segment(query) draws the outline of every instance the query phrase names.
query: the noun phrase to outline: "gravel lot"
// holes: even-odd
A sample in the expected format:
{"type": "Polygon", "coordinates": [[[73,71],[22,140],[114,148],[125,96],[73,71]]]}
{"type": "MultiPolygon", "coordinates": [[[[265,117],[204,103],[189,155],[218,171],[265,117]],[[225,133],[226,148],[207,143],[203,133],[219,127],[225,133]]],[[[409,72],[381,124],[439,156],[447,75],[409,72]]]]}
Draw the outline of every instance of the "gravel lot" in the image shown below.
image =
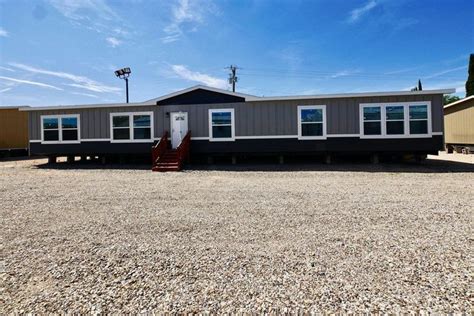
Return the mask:
{"type": "Polygon", "coordinates": [[[98,166],[45,168],[44,160],[0,161],[0,226],[1,232],[0,283],[0,314],[16,312],[145,312],[156,311],[185,312],[282,312],[286,311],[367,312],[392,312],[419,311],[472,313],[473,307],[473,269],[474,165],[458,167],[446,162],[428,162],[427,166],[343,165],[303,167],[299,170],[293,166],[279,167],[272,171],[243,171],[246,167],[232,171],[195,170],[178,173],[153,173],[148,170],[102,169],[98,166]]]}

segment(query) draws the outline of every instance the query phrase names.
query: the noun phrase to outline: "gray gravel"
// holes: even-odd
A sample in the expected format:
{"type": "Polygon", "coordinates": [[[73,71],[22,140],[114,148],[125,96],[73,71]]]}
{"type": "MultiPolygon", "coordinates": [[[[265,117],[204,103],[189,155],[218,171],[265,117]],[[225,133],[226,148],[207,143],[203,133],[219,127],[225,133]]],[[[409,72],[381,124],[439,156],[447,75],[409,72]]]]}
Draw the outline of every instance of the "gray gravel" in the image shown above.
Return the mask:
{"type": "Polygon", "coordinates": [[[395,172],[384,172],[384,167],[361,166],[358,170],[320,166],[318,171],[213,171],[197,170],[178,173],[153,173],[148,170],[37,168],[46,160],[29,160],[17,162],[0,162],[0,224],[2,243],[0,269],[0,314],[16,312],[199,312],[395,312],[418,311],[471,313],[473,309],[473,258],[474,172],[438,173],[435,168],[413,167],[395,172]]]}

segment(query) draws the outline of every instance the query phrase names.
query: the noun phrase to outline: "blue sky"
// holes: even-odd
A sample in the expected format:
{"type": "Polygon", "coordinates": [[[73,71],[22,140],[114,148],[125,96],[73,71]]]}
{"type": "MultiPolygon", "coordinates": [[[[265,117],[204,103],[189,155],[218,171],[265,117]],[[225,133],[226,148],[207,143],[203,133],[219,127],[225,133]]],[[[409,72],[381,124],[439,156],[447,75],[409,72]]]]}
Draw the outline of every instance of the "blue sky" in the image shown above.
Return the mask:
{"type": "Polygon", "coordinates": [[[469,54],[474,52],[474,2],[470,0],[409,1],[405,0],[335,0],[331,1],[229,0],[171,0],[163,1],[139,0],[0,0],[0,105],[49,105],[124,102],[124,82],[115,77],[113,71],[124,66],[131,66],[130,97],[132,102],[142,101],[197,84],[202,84],[227,89],[228,65],[239,65],[237,91],[258,95],[318,94],[344,92],[407,90],[421,79],[425,89],[454,88],[463,96],[469,54]]]}

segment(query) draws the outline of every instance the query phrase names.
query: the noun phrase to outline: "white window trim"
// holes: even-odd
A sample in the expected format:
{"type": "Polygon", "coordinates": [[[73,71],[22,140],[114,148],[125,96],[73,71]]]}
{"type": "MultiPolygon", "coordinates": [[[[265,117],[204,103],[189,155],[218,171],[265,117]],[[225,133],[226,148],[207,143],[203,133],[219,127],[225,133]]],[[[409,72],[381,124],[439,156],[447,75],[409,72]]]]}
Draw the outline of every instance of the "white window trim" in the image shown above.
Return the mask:
{"type": "Polygon", "coordinates": [[[154,142],[154,120],[153,111],[147,112],[118,112],[110,113],[110,142],[113,143],[150,143],[154,142]],[[150,139],[139,139],[135,140],[134,137],[133,116],[136,115],[150,115],[150,124],[151,132],[150,139]],[[129,123],[130,139],[114,140],[113,137],[113,116],[129,116],[129,123]]]}
{"type": "Polygon", "coordinates": [[[297,117],[298,135],[298,139],[301,140],[322,140],[327,139],[327,128],[326,109],[326,105],[306,105],[302,106],[298,106],[297,109],[297,117]],[[302,136],[302,127],[301,114],[301,110],[305,110],[303,109],[321,109],[322,111],[322,122],[323,126],[322,131],[323,134],[320,136],[302,136]]]}
{"type": "Polygon", "coordinates": [[[81,143],[81,134],[80,115],[78,114],[62,114],[60,115],[41,115],[40,119],[41,127],[41,143],[44,144],[76,144],[81,143]],[[62,139],[63,135],[62,134],[62,118],[70,118],[73,117],[77,119],[77,127],[78,139],[74,141],[75,140],[69,141],[71,140],[63,141],[62,139]],[[43,121],[48,118],[53,118],[58,119],[58,128],[59,140],[57,141],[48,141],[44,140],[44,126],[43,121]]]}
{"type": "Polygon", "coordinates": [[[431,101],[417,101],[413,102],[408,101],[408,102],[377,103],[361,103],[359,106],[359,117],[360,139],[370,139],[407,138],[430,138],[433,136],[432,127],[432,112],[431,101]],[[410,120],[409,117],[409,106],[413,105],[427,105],[427,117],[428,125],[426,134],[410,134],[409,125],[410,120]],[[386,134],[386,107],[390,106],[404,106],[404,134],[390,135],[386,134]],[[363,109],[366,107],[375,107],[377,106],[381,107],[381,135],[364,135],[364,128],[363,109]]]}
{"type": "Polygon", "coordinates": [[[233,108],[225,108],[223,109],[209,109],[208,117],[209,121],[208,123],[209,125],[209,141],[216,142],[235,141],[235,112],[233,108]],[[214,113],[218,113],[221,112],[230,112],[231,114],[231,137],[229,138],[215,138],[213,137],[212,128],[213,127],[212,120],[212,114],[214,113]]]}

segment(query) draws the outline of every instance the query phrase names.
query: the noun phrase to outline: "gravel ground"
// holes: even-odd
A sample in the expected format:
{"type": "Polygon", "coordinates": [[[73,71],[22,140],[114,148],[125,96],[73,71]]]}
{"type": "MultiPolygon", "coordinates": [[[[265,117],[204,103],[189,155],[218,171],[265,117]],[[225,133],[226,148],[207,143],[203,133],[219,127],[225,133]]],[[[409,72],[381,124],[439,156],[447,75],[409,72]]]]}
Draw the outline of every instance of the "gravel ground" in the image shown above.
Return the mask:
{"type": "Polygon", "coordinates": [[[45,160],[26,160],[16,162],[0,161],[0,227],[1,231],[0,292],[0,314],[19,312],[93,312],[254,312],[395,312],[418,311],[471,313],[473,309],[473,261],[474,169],[467,165],[448,174],[453,166],[442,163],[426,166],[316,166],[313,170],[243,171],[236,168],[232,171],[195,170],[178,173],[153,173],[148,170],[104,169],[70,167],[44,168],[45,160]]]}

